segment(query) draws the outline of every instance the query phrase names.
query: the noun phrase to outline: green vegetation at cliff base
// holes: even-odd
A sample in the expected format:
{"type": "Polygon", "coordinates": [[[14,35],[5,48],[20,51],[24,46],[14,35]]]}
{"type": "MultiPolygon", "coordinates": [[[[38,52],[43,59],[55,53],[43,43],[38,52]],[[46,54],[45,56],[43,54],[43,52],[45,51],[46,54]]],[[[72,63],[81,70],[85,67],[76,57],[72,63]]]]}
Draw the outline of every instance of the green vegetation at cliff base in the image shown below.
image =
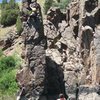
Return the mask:
{"type": "Polygon", "coordinates": [[[16,94],[17,90],[18,90],[18,86],[16,82],[16,78],[15,80],[17,70],[20,63],[20,59],[16,56],[16,54],[12,56],[5,56],[0,49],[0,97],[6,95],[11,95],[11,96],[16,94]]]}

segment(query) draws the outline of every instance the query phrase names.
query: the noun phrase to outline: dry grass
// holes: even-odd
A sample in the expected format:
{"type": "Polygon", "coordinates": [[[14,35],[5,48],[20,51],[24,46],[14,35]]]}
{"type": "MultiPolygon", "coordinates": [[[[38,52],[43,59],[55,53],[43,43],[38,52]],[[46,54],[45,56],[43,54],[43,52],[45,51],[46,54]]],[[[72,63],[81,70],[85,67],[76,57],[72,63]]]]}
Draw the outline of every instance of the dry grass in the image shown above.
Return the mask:
{"type": "Polygon", "coordinates": [[[0,95],[0,100],[16,100],[16,96],[7,96],[9,95],[6,96],[0,95]]]}
{"type": "Polygon", "coordinates": [[[13,30],[15,30],[15,25],[12,26],[3,28],[0,27],[0,38],[4,37],[7,33],[13,30]]]}

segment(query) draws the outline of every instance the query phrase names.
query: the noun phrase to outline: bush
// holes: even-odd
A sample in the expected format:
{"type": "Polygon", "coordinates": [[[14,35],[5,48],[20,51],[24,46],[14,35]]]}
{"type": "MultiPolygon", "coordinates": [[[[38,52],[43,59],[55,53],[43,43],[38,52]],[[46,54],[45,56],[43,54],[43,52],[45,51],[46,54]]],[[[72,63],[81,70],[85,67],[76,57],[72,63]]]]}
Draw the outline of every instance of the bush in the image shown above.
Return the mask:
{"type": "Polygon", "coordinates": [[[6,56],[2,54],[2,51],[0,51],[2,56],[0,58],[0,95],[4,95],[2,96],[7,95],[11,95],[15,94],[18,89],[18,88],[17,84],[15,80],[16,72],[18,70],[16,70],[19,64],[20,64],[19,59],[21,61],[18,57],[17,55],[10,56],[6,56]]]}
{"type": "Polygon", "coordinates": [[[18,16],[16,24],[17,33],[20,35],[23,30],[22,26],[22,22],[20,18],[20,16],[18,16]]]}
{"type": "Polygon", "coordinates": [[[66,7],[71,0],[57,0],[57,2],[54,1],[56,0],[45,0],[44,7],[44,12],[46,15],[48,10],[51,6],[56,7],[58,7],[62,10],[66,9],[66,7]]]}
{"type": "Polygon", "coordinates": [[[56,3],[55,2],[51,5],[61,8],[59,9],[66,9],[66,7],[69,3],[71,0],[61,0],[60,2],[56,3]]]}
{"type": "Polygon", "coordinates": [[[3,11],[1,13],[1,24],[5,26],[9,26],[15,24],[17,19],[18,14],[18,10],[9,10],[11,9],[3,11]]]}
{"type": "Polygon", "coordinates": [[[0,48],[0,57],[2,57],[3,53],[3,52],[0,48]]]}
{"type": "Polygon", "coordinates": [[[14,0],[10,0],[10,1],[6,3],[7,0],[3,0],[2,4],[0,5],[2,5],[1,8],[1,14],[0,23],[4,26],[10,26],[15,24],[18,16],[19,8],[18,4],[14,2],[16,1],[14,0]]]}
{"type": "Polygon", "coordinates": [[[11,56],[6,57],[5,55],[5,57],[1,57],[0,62],[0,72],[7,69],[11,69],[15,68],[16,64],[15,59],[11,56]]]}
{"type": "Polygon", "coordinates": [[[2,75],[1,79],[0,80],[0,90],[2,94],[11,94],[11,95],[15,93],[16,92],[18,88],[17,84],[15,80],[15,70],[13,70],[9,72],[6,71],[6,73],[2,75]]]}

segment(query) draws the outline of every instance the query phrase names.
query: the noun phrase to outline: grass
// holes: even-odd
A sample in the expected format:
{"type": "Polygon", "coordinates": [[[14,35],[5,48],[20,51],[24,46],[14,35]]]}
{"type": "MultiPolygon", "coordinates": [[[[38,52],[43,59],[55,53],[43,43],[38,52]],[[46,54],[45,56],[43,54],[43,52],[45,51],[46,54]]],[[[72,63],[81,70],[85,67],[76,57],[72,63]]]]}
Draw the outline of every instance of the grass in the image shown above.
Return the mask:
{"type": "Polygon", "coordinates": [[[4,37],[6,34],[15,29],[15,25],[12,26],[3,28],[0,27],[0,38],[4,37]]]}
{"type": "Polygon", "coordinates": [[[9,95],[4,96],[6,95],[0,95],[0,100],[16,100],[16,96],[14,95],[10,96],[12,95],[9,96],[9,95]]]}

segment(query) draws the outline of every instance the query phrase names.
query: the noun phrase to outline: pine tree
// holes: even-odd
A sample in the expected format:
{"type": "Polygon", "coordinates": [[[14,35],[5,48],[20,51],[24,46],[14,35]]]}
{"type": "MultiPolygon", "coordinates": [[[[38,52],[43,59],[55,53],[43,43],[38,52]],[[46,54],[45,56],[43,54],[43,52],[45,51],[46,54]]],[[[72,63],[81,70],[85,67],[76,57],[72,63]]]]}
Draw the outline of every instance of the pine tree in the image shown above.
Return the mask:
{"type": "Polygon", "coordinates": [[[9,4],[12,9],[15,8],[16,3],[15,0],[10,0],[9,3],[9,4]]]}
{"type": "Polygon", "coordinates": [[[4,26],[4,27],[7,26],[14,25],[16,22],[18,16],[19,8],[15,1],[16,0],[10,0],[8,3],[7,0],[3,0],[1,6],[2,4],[1,11],[0,24],[4,26]]]}
{"type": "Polygon", "coordinates": [[[7,4],[7,0],[2,0],[2,4],[7,4]]]}
{"type": "Polygon", "coordinates": [[[4,9],[6,4],[7,4],[7,0],[2,0],[1,7],[2,11],[4,9]]]}
{"type": "Polygon", "coordinates": [[[16,24],[17,33],[20,35],[23,30],[22,26],[22,22],[20,18],[20,16],[18,16],[16,24]]]}

